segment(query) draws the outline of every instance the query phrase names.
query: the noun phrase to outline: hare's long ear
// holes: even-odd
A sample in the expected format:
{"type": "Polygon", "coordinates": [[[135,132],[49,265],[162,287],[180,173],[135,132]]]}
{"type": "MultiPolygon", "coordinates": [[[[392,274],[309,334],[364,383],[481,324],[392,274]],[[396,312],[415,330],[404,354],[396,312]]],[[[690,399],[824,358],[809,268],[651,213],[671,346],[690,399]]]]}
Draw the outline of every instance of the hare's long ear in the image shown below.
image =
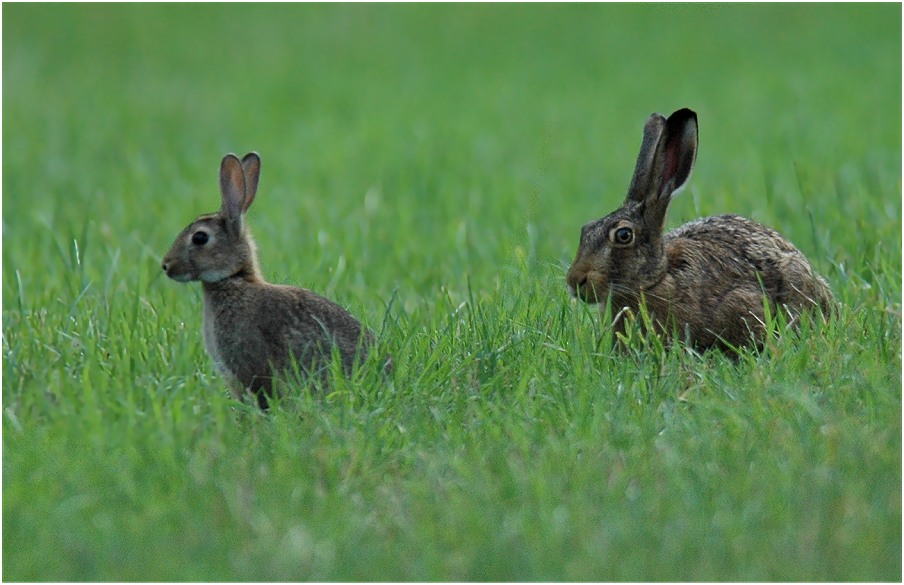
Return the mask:
{"type": "Polygon", "coordinates": [[[626,202],[634,201],[641,202],[647,197],[651,180],[654,173],[652,167],[657,145],[666,123],[665,117],[655,112],[649,117],[644,126],[642,142],[640,147],[634,172],[628,191],[626,202]]]}
{"type": "Polygon", "coordinates": [[[683,189],[691,174],[696,156],[698,140],[698,130],[696,113],[686,108],[674,112],[666,121],[653,156],[651,179],[648,185],[645,202],[645,216],[653,223],[664,224],[666,211],[671,198],[683,189]]]}
{"type": "Polygon", "coordinates": [[[222,160],[220,168],[220,186],[222,201],[220,213],[225,217],[228,230],[234,234],[241,234],[242,218],[245,208],[246,191],[244,174],[242,164],[234,154],[227,154],[222,160]]]}
{"type": "Polygon", "coordinates": [[[245,184],[245,197],[242,211],[245,212],[251,205],[256,195],[259,182],[261,163],[259,155],[255,152],[250,152],[243,157],[241,162],[245,184]]]}
{"type": "Polygon", "coordinates": [[[697,150],[698,136],[697,116],[691,109],[684,108],[673,113],[666,122],[656,150],[653,164],[654,174],[654,180],[652,186],[655,190],[650,196],[654,196],[658,199],[672,197],[684,187],[688,180],[694,165],[697,150]]]}

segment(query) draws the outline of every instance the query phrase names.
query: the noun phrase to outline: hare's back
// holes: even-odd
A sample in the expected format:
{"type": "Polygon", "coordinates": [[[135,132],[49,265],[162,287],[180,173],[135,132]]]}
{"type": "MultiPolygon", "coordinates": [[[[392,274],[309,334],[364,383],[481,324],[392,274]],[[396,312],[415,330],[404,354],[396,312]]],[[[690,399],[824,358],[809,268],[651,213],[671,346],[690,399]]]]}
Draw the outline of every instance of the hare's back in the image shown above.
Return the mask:
{"type": "Polygon", "coordinates": [[[773,250],[797,250],[783,236],[773,229],[748,218],[738,215],[726,214],[700,218],[684,224],[667,233],[665,237],[667,245],[670,240],[685,239],[710,243],[722,248],[755,253],[769,253],[773,250]]]}
{"type": "Polygon", "coordinates": [[[719,263],[732,264],[737,263],[763,273],[781,269],[789,260],[799,260],[806,263],[806,259],[796,247],[775,230],[745,217],[734,215],[721,215],[702,218],[685,224],[666,234],[665,239],[666,248],[677,246],[689,246],[709,251],[704,255],[710,256],[719,263]]]}
{"type": "Polygon", "coordinates": [[[764,290],[774,302],[797,304],[817,302],[822,307],[831,300],[831,294],[825,282],[812,269],[808,260],[794,245],[775,230],[747,218],[735,215],[722,215],[702,218],[685,224],[665,235],[665,246],[670,262],[670,271],[684,272],[699,282],[705,281],[712,292],[741,288],[764,290]]]}

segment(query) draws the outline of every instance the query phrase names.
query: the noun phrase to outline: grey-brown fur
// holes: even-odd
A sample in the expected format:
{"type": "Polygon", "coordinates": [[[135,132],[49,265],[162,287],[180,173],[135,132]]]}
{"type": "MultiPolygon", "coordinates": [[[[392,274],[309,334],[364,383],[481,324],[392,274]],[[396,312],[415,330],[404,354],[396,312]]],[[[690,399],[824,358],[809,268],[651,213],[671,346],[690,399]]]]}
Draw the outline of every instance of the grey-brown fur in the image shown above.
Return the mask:
{"type": "Polygon", "coordinates": [[[698,349],[759,344],[765,332],[764,296],[772,312],[783,311],[794,322],[803,310],[817,310],[827,317],[835,310],[832,294],[825,280],[813,271],[805,256],[775,230],[734,214],[697,219],[663,235],[666,212],[671,198],[686,184],[693,167],[697,146],[697,114],[683,108],[667,119],[656,113],[648,119],[632,182],[622,207],[603,218],[583,226],[578,253],[566,279],[572,294],[591,304],[611,298],[616,334],[625,331],[624,307],[637,314],[642,300],[658,331],[668,337],[676,334],[698,349]]]}
{"type": "Polygon", "coordinates": [[[256,196],[261,161],[256,153],[249,153],[240,161],[232,153],[223,158],[220,169],[221,208],[217,213],[200,216],[179,234],[163,260],[162,267],[169,277],[181,282],[202,280],[204,315],[203,333],[206,350],[238,399],[248,392],[256,396],[261,407],[266,408],[274,373],[288,373],[296,364],[305,375],[316,375],[328,365],[333,349],[337,349],[346,372],[350,372],[356,359],[363,357],[374,342],[374,335],[364,328],[348,311],[331,301],[305,289],[267,283],[261,275],[254,241],[243,217],[256,196]],[[197,234],[206,233],[206,242],[197,234]]]}

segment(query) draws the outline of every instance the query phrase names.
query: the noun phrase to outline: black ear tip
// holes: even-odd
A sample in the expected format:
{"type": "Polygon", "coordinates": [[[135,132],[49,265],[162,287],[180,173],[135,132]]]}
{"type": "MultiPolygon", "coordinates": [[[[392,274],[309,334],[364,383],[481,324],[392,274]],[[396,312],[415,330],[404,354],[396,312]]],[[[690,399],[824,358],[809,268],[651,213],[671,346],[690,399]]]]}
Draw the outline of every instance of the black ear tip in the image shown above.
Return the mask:
{"type": "Polygon", "coordinates": [[[260,158],[259,154],[255,151],[251,151],[242,158],[242,162],[245,163],[251,161],[255,161],[259,163],[260,162],[260,158]]]}
{"type": "Polygon", "coordinates": [[[679,121],[682,122],[691,120],[695,121],[697,120],[697,116],[696,112],[688,108],[683,108],[674,112],[669,118],[669,120],[679,121]]]}

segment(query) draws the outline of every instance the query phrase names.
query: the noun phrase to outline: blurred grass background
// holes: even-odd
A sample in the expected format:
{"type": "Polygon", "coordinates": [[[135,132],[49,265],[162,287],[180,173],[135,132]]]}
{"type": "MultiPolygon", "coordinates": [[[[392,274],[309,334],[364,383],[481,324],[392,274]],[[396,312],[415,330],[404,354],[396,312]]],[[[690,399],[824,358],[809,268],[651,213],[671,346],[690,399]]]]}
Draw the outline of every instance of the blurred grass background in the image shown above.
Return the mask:
{"type": "Polygon", "coordinates": [[[491,579],[900,579],[901,15],[900,5],[8,5],[3,9],[3,502],[5,579],[491,579]],[[624,197],[646,116],[687,106],[699,112],[701,147],[691,185],[670,209],[669,226],[706,214],[736,212],[774,226],[796,243],[830,281],[845,309],[839,321],[738,365],[671,352],[618,361],[605,350],[594,309],[569,303],[562,280],[583,223],[611,211],[624,197]],[[249,215],[267,277],[312,288],[348,306],[381,335],[398,366],[389,390],[368,376],[331,397],[311,398],[264,418],[244,411],[224,397],[199,339],[201,291],[161,279],[160,256],[190,218],[217,208],[216,170],[223,153],[251,151],[263,156],[261,193],[249,215]]]}

